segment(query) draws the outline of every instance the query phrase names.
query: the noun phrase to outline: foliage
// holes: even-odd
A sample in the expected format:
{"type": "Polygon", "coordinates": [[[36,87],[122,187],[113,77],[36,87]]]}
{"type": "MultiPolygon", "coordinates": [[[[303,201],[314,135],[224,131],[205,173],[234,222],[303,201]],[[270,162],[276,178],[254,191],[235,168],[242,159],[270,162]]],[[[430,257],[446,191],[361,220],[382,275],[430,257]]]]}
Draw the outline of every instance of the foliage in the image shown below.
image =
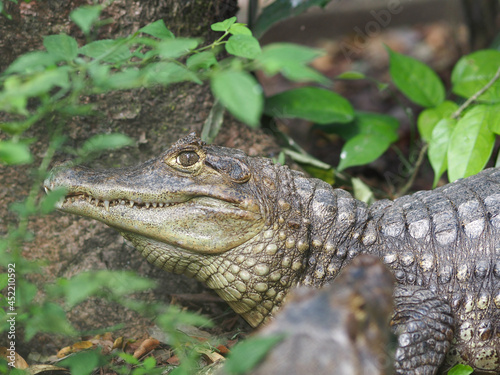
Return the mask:
{"type": "Polygon", "coordinates": [[[448,371],[448,375],[469,375],[473,373],[473,370],[470,366],[461,364],[457,364],[457,365],[452,368],[452,369],[448,371]]]}
{"type": "Polygon", "coordinates": [[[229,375],[238,375],[248,373],[259,363],[260,363],[269,351],[286,337],[282,334],[278,335],[262,336],[255,336],[247,339],[239,343],[233,348],[227,361],[224,367],[225,372],[229,375]]]}

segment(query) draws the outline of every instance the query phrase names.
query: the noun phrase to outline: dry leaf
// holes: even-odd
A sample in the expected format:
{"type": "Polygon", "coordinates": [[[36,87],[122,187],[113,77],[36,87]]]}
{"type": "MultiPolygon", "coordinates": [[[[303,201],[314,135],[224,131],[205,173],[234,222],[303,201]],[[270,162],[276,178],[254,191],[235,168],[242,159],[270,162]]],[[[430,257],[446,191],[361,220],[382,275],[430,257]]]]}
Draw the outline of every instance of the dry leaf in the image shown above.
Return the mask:
{"type": "Polygon", "coordinates": [[[161,343],[156,339],[152,338],[148,338],[143,341],[140,345],[134,352],[133,356],[136,358],[140,358],[151,351],[155,349],[161,343]]]}
{"type": "Polygon", "coordinates": [[[20,369],[24,369],[28,368],[28,365],[26,361],[18,354],[15,351],[5,347],[0,347],[0,357],[6,359],[9,365],[13,363],[15,368],[20,369]]]}
{"type": "Polygon", "coordinates": [[[57,354],[57,357],[60,358],[66,357],[67,355],[87,349],[92,348],[94,344],[90,341],[80,341],[70,346],[62,348],[57,354]]]}

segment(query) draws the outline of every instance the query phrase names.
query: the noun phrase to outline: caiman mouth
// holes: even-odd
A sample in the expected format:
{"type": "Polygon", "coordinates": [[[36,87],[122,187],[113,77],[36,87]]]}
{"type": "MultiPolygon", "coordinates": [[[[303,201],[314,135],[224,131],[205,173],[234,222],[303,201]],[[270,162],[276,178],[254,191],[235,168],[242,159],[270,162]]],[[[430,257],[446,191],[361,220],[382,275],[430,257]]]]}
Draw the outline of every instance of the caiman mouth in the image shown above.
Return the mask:
{"type": "MultiPolygon", "coordinates": [[[[126,199],[120,199],[108,200],[96,198],[89,194],[83,193],[78,193],[70,193],[60,202],[60,206],[57,207],[63,209],[65,205],[76,203],[79,201],[85,201],[92,205],[96,207],[101,207],[109,212],[110,207],[119,206],[127,206],[130,208],[136,207],[149,209],[150,208],[160,208],[169,207],[177,204],[186,203],[184,202],[154,202],[140,203],[132,200],[126,199]]],[[[47,193],[51,190],[45,186],[45,190],[47,193]]]]}

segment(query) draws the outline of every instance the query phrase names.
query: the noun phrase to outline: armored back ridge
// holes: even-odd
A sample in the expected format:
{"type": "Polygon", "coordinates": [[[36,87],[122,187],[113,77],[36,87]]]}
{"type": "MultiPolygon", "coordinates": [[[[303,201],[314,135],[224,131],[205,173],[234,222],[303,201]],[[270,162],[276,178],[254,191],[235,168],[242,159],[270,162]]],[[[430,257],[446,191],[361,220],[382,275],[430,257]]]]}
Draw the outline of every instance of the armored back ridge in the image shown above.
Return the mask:
{"type": "Polygon", "coordinates": [[[77,167],[55,170],[45,183],[47,191],[62,186],[68,189],[67,197],[59,205],[60,210],[97,219],[115,228],[126,238],[152,263],[170,272],[182,273],[200,280],[213,289],[253,326],[257,326],[274,316],[291,288],[300,285],[320,287],[333,281],[341,269],[360,254],[367,253],[379,257],[392,271],[396,280],[394,296],[395,305],[392,328],[399,338],[395,367],[398,374],[433,374],[458,362],[469,364],[480,373],[499,373],[500,366],[500,170],[491,169],[432,191],[425,191],[391,201],[380,201],[369,207],[343,191],[262,158],[252,158],[237,150],[206,145],[193,135],[189,135],[160,156],[136,167],[97,171],[77,167]]]}

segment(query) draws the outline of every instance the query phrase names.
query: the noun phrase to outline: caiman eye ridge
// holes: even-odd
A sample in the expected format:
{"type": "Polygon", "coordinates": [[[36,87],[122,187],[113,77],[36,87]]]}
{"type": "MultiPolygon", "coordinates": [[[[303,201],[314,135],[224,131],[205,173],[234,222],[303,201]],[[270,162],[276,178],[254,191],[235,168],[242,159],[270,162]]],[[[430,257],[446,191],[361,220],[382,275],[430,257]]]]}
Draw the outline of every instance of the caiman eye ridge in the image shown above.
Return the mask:
{"type": "Polygon", "coordinates": [[[162,208],[172,206],[179,203],[152,202],[139,203],[132,200],[125,199],[107,200],[103,200],[84,193],[79,194],[66,196],[63,203],[64,204],[71,202],[72,204],[78,200],[82,201],[85,200],[96,207],[100,206],[104,208],[108,211],[110,207],[121,205],[126,205],[131,208],[135,207],[139,209],[143,209],[162,208]]]}

